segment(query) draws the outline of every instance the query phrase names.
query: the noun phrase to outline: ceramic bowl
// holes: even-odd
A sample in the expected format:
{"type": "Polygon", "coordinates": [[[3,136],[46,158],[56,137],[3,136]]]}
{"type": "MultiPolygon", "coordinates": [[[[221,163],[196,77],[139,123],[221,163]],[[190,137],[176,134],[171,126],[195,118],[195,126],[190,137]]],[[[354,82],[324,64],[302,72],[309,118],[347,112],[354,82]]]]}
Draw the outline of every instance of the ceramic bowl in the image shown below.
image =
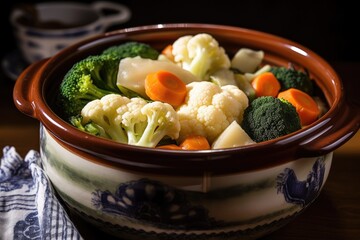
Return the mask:
{"type": "Polygon", "coordinates": [[[329,174],[334,150],[351,138],[359,129],[360,112],[358,106],[352,106],[346,101],[341,80],[332,67],[317,54],[303,46],[283,38],[262,32],[230,26],[199,24],[159,24],[118,30],[94,37],[67,48],[52,57],[30,65],[17,79],[14,90],[14,101],[20,111],[39,120],[42,163],[45,170],[58,193],[70,209],[101,229],[124,239],[235,239],[254,239],[270,233],[283,226],[308,207],[319,195],[329,174]],[[110,46],[131,40],[147,43],[160,50],[180,36],[203,32],[213,35],[230,54],[242,47],[264,50],[266,63],[285,66],[290,62],[307,69],[316,82],[329,106],[328,112],[312,124],[292,134],[273,140],[247,146],[221,150],[187,151],[163,150],[126,145],[89,135],[76,129],[58,116],[54,104],[54,94],[63,76],[75,62],[91,54],[96,54],[110,46]]]}
{"type": "Polygon", "coordinates": [[[119,3],[104,1],[95,1],[90,4],[62,1],[54,1],[50,2],[43,2],[32,5],[20,5],[12,10],[10,15],[10,19],[19,48],[24,58],[28,63],[32,63],[41,59],[50,57],[63,48],[80,41],[100,33],[104,33],[108,28],[117,24],[123,24],[131,18],[131,11],[125,6],[119,3]],[[115,14],[105,15],[103,12],[108,9],[113,9],[115,14]]]}

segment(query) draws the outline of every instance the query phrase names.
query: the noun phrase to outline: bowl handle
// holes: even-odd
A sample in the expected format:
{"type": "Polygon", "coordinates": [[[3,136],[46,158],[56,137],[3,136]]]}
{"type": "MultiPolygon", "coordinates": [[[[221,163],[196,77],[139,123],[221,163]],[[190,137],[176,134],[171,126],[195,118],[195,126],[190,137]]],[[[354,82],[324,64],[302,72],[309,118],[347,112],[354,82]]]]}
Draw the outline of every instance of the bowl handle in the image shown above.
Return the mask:
{"type": "Polygon", "coordinates": [[[31,117],[36,118],[35,109],[36,107],[32,104],[33,100],[33,96],[32,91],[34,91],[33,85],[34,81],[38,80],[39,78],[40,70],[48,59],[43,59],[30,65],[20,74],[15,83],[13,91],[13,99],[16,107],[23,113],[31,117]]]}
{"type": "Polygon", "coordinates": [[[91,4],[92,8],[96,10],[101,16],[101,22],[104,24],[105,28],[111,27],[113,25],[119,24],[123,23],[127,21],[131,18],[131,12],[129,8],[123,4],[106,1],[98,1],[91,4]],[[104,15],[102,12],[107,9],[110,9],[116,11],[116,13],[109,15],[104,15]]]}
{"type": "Polygon", "coordinates": [[[343,104],[339,104],[337,113],[332,116],[332,120],[331,118],[326,119],[322,122],[321,126],[316,129],[314,134],[311,134],[311,137],[302,141],[299,146],[298,157],[308,157],[319,156],[333,151],[342,145],[349,140],[356,134],[359,129],[360,125],[360,107],[357,103],[344,102],[343,104]]]}

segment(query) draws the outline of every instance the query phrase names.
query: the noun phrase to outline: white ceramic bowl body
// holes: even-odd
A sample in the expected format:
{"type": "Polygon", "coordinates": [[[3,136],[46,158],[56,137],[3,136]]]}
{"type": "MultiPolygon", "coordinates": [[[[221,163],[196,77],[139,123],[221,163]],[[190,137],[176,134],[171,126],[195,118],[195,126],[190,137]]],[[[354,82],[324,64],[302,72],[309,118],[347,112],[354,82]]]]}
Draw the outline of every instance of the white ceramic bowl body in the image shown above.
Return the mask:
{"type": "MultiPolygon", "coordinates": [[[[287,223],[312,203],[319,194],[328,176],[332,160],[332,152],[322,156],[299,159],[266,169],[246,172],[212,176],[211,173],[197,176],[179,176],[172,174],[148,174],[141,171],[135,171],[109,164],[104,164],[95,157],[81,153],[68,146],[64,145],[42,126],[41,131],[41,152],[43,165],[57,191],[70,208],[87,221],[116,236],[136,239],[140,235],[150,239],[158,239],[158,235],[170,239],[254,239],[272,232],[287,223]]],[[[147,159],[145,155],[140,157],[147,159]]]]}

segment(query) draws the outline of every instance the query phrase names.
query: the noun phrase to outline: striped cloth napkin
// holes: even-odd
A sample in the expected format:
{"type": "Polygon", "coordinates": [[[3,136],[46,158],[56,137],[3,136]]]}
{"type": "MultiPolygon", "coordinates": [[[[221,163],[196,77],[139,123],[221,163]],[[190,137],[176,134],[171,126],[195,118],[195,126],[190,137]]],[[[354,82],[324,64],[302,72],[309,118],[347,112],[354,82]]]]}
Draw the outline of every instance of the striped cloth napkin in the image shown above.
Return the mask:
{"type": "Polygon", "coordinates": [[[17,153],[15,148],[11,146],[7,146],[3,148],[3,154],[0,164],[0,239],[5,239],[24,240],[31,239],[42,240],[46,239],[57,240],[68,240],[83,239],[70,219],[63,207],[59,202],[55,195],[49,180],[41,166],[39,152],[32,150],[28,152],[24,159],[17,153]]]}

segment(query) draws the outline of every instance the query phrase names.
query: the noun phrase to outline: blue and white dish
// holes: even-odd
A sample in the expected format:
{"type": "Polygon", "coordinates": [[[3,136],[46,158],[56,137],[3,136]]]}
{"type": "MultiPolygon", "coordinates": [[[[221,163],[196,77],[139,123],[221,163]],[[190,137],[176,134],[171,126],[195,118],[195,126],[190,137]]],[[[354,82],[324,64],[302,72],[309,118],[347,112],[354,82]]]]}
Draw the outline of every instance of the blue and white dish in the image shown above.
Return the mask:
{"type": "Polygon", "coordinates": [[[123,4],[104,1],[96,1],[90,4],[71,2],[44,2],[30,5],[31,10],[19,7],[12,10],[10,17],[10,21],[13,27],[14,34],[18,42],[19,47],[27,62],[32,63],[52,56],[64,48],[77,42],[105,32],[107,28],[114,25],[123,23],[129,20],[131,16],[131,12],[129,8],[123,4]],[[106,15],[102,12],[107,9],[113,10],[114,14],[106,15]]]}

